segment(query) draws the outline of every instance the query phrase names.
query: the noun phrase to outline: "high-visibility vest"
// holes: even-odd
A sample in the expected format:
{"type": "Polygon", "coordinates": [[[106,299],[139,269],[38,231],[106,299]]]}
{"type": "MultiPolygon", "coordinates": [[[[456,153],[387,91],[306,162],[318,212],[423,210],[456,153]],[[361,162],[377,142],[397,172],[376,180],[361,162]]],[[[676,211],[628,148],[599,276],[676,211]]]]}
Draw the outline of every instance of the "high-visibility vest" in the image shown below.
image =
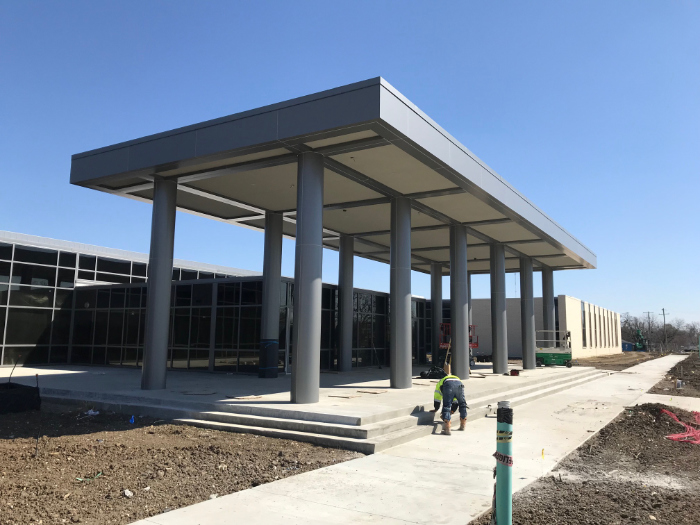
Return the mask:
{"type": "Polygon", "coordinates": [[[438,382],[435,389],[434,394],[434,401],[442,401],[443,397],[441,389],[445,381],[450,380],[454,380],[461,381],[459,377],[455,375],[447,375],[438,382]]]}

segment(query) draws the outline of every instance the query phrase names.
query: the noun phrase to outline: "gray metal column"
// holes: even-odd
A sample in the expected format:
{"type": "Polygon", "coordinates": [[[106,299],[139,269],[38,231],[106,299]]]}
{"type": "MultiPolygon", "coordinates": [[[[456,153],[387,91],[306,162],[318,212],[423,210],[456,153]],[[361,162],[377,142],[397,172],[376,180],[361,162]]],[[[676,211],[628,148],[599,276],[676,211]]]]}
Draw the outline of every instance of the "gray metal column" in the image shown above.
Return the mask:
{"type": "Polygon", "coordinates": [[[166,372],[167,366],[170,312],[170,303],[173,267],[173,257],[176,211],[177,181],[157,179],[154,182],[154,188],[147,290],[147,300],[144,343],[144,355],[142,369],[141,388],[145,390],[165,389],[166,385],[166,372]]]}
{"type": "Polygon", "coordinates": [[[450,228],[450,254],[451,330],[452,373],[462,379],[467,379],[469,375],[469,321],[468,298],[467,249],[467,234],[465,226],[453,224],[450,228]]]}
{"type": "Polygon", "coordinates": [[[533,265],[531,257],[520,257],[520,286],[521,308],[521,334],[523,361],[523,369],[532,369],[536,368],[536,344],[535,321],[534,306],[533,283],[533,265]]]}
{"type": "Polygon", "coordinates": [[[294,325],[293,329],[291,399],[295,403],[316,403],[319,399],[320,354],[322,299],[322,258],[323,254],[322,239],[322,225],[324,178],[324,163],[322,155],[312,152],[303,152],[298,157],[296,235],[294,301],[293,312],[294,325]]]}
{"type": "Polygon", "coordinates": [[[557,338],[554,332],[555,328],[555,311],[554,298],[553,269],[543,266],[542,271],[543,318],[543,334],[542,339],[546,339],[553,342],[546,342],[541,345],[545,347],[557,346],[554,342],[557,338]]]}
{"type": "Polygon", "coordinates": [[[472,287],[471,285],[472,281],[472,274],[468,272],[468,283],[467,287],[468,295],[468,311],[469,325],[473,324],[472,301],[472,295],[471,291],[472,287]]]}
{"type": "Polygon", "coordinates": [[[347,235],[341,235],[339,242],[339,269],[338,286],[339,298],[338,302],[339,310],[338,324],[339,328],[339,346],[338,369],[341,373],[351,371],[352,365],[353,296],[354,248],[354,237],[347,235]]]}
{"type": "Polygon", "coordinates": [[[392,200],[391,205],[390,276],[390,323],[391,327],[390,340],[390,384],[392,388],[412,388],[412,337],[411,314],[411,255],[410,251],[411,225],[411,210],[410,199],[403,197],[397,197],[392,200]]]}
{"type": "Polygon", "coordinates": [[[442,263],[431,263],[431,327],[431,343],[432,365],[438,366],[440,326],[443,320],[442,313],[442,304],[443,300],[442,287],[442,263]]]}
{"type": "Polygon", "coordinates": [[[278,378],[279,342],[281,268],[282,252],[283,218],[282,214],[267,211],[265,215],[263,279],[262,313],[261,326],[259,378],[278,378]]]}
{"type": "Polygon", "coordinates": [[[508,367],[507,320],[506,308],[505,275],[505,254],[504,245],[500,244],[492,244],[490,256],[491,268],[490,274],[491,280],[491,314],[492,336],[492,352],[493,372],[497,374],[507,373],[508,367]]]}

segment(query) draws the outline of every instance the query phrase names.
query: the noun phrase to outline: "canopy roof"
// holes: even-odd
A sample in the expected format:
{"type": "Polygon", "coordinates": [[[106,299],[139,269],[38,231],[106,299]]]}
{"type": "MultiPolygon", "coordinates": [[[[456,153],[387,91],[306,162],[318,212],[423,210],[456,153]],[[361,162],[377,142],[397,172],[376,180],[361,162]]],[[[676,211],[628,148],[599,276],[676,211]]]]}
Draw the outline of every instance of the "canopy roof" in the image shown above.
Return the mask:
{"type": "Polygon", "coordinates": [[[284,235],[295,237],[297,153],[312,150],[324,154],[324,246],[337,250],[339,233],[355,236],[355,255],[389,263],[390,198],[406,195],[412,201],[412,266],[415,271],[429,272],[431,262],[444,263],[444,273],[449,273],[449,224],[460,223],[468,227],[469,272],[489,273],[489,244],[497,241],[506,245],[506,271],[518,271],[520,255],[532,256],[536,267],[545,265],[554,269],[596,268],[596,255],[539,209],[384,80],[377,78],[72,156],[71,183],[143,201],[152,200],[154,177],[178,178],[177,209],[240,226],[263,230],[265,210],[284,213],[284,235]]]}

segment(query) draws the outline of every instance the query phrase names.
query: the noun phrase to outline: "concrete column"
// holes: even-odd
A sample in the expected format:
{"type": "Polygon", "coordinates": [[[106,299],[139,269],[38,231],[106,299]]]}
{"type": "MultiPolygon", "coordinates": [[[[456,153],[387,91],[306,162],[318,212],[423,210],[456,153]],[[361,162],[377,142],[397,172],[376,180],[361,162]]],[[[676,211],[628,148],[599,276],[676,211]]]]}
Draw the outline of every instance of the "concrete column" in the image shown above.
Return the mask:
{"type": "Polygon", "coordinates": [[[469,326],[467,256],[467,234],[465,226],[452,224],[450,228],[450,253],[451,327],[452,341],[451,346],[452,356],[452,373],[462,379],[467,379],[469,375],[469,326]]]}
{"type": "Polygon", "coordinates": [[[390,324],[391,328],[390,339],[390,384],[392,388],[412,388],[412,347],[411,312],[411,256],[410,249],[411,227],[411,207],[409,198],[397,197],[392,200],[391,205],[390,275],[390,324]]]}
{"type": "Polygon", "coordinates": [[[279,340],[280,296],[283,225],[283,217],[281,213],[266,212],[265,218],[262,311],[261,328],[259,378],[278,378],[279,340]]]}
{"type": "Polygon", "coordinates": [[[493,373],[502,374],[507,373],[508,367],[507,320],[506,307],[505,278],[505,254],[504,245],[500,244],[492,244],[490,256],[491,300],[492,348],[493,373]]]}
{"type": "Polygon", "coordinates": [[[471,284],[472,278],[472,274],[468,272],[467,277],[468,282],[467,287],[468,297],[467,295],[468,303],[468,312],[469,324],[472,325],[473,323],[472,300],[472,295],[471,290],[472,288],[471,284]]]}
{"type": "Polygon", "coordinates": [[[338,302],[339,312],[339,345],[338,368],[339,372],[350,372],[352,367],[353,298],[354,244],[354,237],[347,235],[341,235],[339,243],[339,269],[338,286],[339,298],[338,302]]]}
{"type": "Polygon", "coordinates": [[[536,340],[533,285],[533,265],[531,257],[520,257],[520,286],[521,308],[521,335],[523,358],[523,369],[532,369],[536,368],[536,340]]]}
{"type": "Polygon", "coordinates": [[[177,188],[177,181],[157,179],[154,182],[154,188],[147,290],[147,300],[144,343],[144,355],[142,369],[141,388],[145,390],[165,389],[168,350],[171,286],[172,280],[177,188]]]}
{"type": "Polygon", "coordinates": [[[431,265],[431,304],[432,308],[431,327],[431,340],[432,364],[438,366],[440,326],[443,320],[442,313],[442,303],[443,299],[442,286],[442,264],[433,262],[431,265]]]}
{"type": "MultiPolygon", "coordinates": [[[[553,331],[556,325],[555,320],[554,290],[553,279],[553,273],[552,269],[543,266],[542,269],[543,318],[543,330],[545,330],[542,339],[551,340],[556,340],[556,335],[553,331]]],[[[555,346],[555,343],[545,343],[542,344],[543,347],[550,347],[555,346]]]]}
{"type": "Polygon", "coordinates": [[[295,274],[293,317],[294,321],[291,393],[291,402],[296,403],[316,403],[319,399],[320,354],[322,298],[322,227],[324,176],[324,163],[322,155],[312,152],[303,152],[298,157],[295,274]]]}

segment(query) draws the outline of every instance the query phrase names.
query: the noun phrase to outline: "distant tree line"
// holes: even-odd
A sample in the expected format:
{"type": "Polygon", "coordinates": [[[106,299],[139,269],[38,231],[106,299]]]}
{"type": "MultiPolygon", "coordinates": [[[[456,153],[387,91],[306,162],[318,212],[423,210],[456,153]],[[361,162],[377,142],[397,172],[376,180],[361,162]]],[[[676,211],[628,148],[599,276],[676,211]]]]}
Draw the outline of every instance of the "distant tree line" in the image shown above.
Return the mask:
{"type": "Polygon", "coordinates": [[[665,343],[665,336],[667,338],[669,350],[679,349],[685,347],[698,345],[698,338],[700,334],[700,322],[693,322],[689,323],[681,319],[674,319],[666,322],[665,335],[663,322],[658,316],[634,316],[624,312],[621,316],[621,332],[623,341],[635,342],[637,330],[641,330],[653,348],[662,348],[665,343]]]}

